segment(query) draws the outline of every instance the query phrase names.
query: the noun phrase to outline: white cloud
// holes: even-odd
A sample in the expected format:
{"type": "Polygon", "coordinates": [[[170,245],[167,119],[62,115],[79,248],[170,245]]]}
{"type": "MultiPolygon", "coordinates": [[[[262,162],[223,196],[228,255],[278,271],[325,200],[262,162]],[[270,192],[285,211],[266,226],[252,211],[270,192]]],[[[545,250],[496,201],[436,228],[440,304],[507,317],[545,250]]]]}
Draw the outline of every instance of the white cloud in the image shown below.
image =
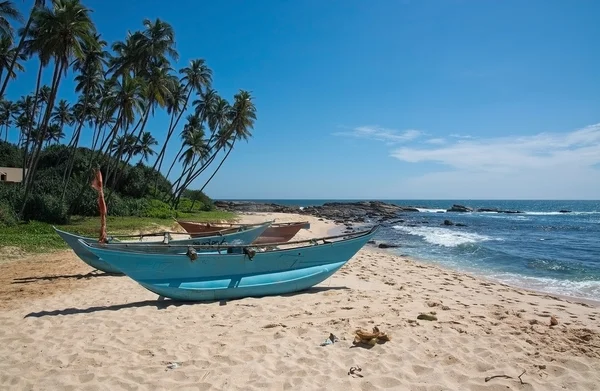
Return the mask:
{"type": "Polygon", "coordinates": [[[400,132],[396,130],[383,128],[378,126],[359,126],[347,132],[337,132],[332,134],[339,136],[346,136],[369,139],[378,141],[382,141],[391,144],[410,141],[422,136],[422,131],[411,129],[400,132]]]}
{"type": "Polygon", "coordinates": [[[600,123],[572,132],[559,134],[543,133],[531,136],[508,137],[461,141],[438,148],[401,148],[392,152],[392,156],[404,161],[416,163],[430,161],[444,164],[457,169],[473,171],[505,172],[520,171],[527,169],[544,169],[568,166],[575,167],[589,167],[600,162],[600,123]]]}
{"type": "Polygon", "coordinates": [[[429,147],[405,147],[394,150],[391,155],[400,160],[411,163],[438,163],[447,167],[444,171],[439,170],[422,175],[406,178],[402,186],[420,194],[413,194],[418,197],[448,198],[600,198],[600,123],[574,131],[561,133],[542,133],[534,135],[480,139],[460,139],[444,145],[433,144],[429,147]]]}
{"type": "Polygon", "coordinates": [[[425,141],[426,143],[430,144],[434,144],[439,145],[447,143],[445,142],[447,141],[443,138],[433,138],[425,141]]]}

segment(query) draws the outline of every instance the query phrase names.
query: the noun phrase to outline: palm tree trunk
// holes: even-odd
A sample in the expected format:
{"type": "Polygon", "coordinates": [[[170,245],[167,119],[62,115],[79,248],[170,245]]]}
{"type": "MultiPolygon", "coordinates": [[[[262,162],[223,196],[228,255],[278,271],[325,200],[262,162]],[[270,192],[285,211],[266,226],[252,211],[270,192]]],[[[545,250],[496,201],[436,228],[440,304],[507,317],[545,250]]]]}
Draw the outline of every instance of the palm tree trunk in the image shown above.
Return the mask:
{"type": "Polygon", "coordinates": [[[22,182],[25,182],[26,177],[27,157],[29,146],[31,133],[33,128],[33,122],[35,114],[37,107],[39,92],[42,76],[43,68],[43,64],[40,62],[37,78],[32,111],[28,125],[26,133],[26,139],[23,154],[23,163],[22,182]]]}
{"type": "MultiPolygon", "coordinates": [[[[115,156],[115,162],[114,169],[110,171],[110,160],[109,162],[106,174],[106,184],[108,188],[108,181],[112,173],[113,174],[113,188],[116,186],[116,180],[114,177],[116,175],[122,156],[124,152],[124,145],[120,145],[118,150],[115,156]]],[[[137,129],[142,121],[145,117],[143,114],[142,116],[134,128],[132,129],[131,134],[133,134],[137,129]]],[[[128,130],[125,130],[123,137],[126,137],[128,133],[128,130]]],[[[110,191],[108,195],[109,196],[113,193],[110,191]]],[[[107,201],[108,199],[110,197],[107,197],[107,201]]],[[[145,126],[145,120],[144,123],[145,126]]]]}
{"type": "MultiPolygon", "coordinates": [[[[213,173],[208,179],[200,190],[201,193],[204,189],[213,178],[219,170],[226,160],[231,152],[235,143],[235,139],[234,141],[226,154],[223,158],[218,166],[213,173]]],[[[189,182],[184,183],[184,185],[181,190],[178,194],[176,199],[174,203],[175,210],[178,206],[181,197],[186,188],[195,180],[200,173],[199,173],[193,177],[189,182]]]]}
{"type": "MultiPolygon", "coordinates": [[[[184,106],[181,110],[174,124],[170,126],[165,141],[161,150],[157,158],[157,159],[152,168],[155,170],[158,164],[158,171],[160,171],[166,152],[166,148],[168,143],[184,112],[186,111],[192,91],[190,87],[184,106]]],[[[189,88],[189,82],[188,85],[184,88],[189,88]]]]}
{"type": "Polygon", "coordinates": [[[43,141],[54,104],[64,65],[56,59],[55,67],[51,89],[49,100],[46,106],[45,114],[43,122],[38,130],[40,132],[38,145],[32,159],[26,178],[25,193],[24,192],[23,203],[19,215],[22,216],[27,202],[27,200],[33,184],[43,142],[43,141]]]}
{"type": "Polygon", "coordinates": [[[200,190],[202,192],[204,189],[213,178],[219,170],[225,161],[228,157],[232,150],[236,141],[236,139],[235,138],[232,144],[227,153],[221,161],[217,168],[205,183],[200,190]]]}
{"type": "MultiPolygon", "coordinates": [[[[146,125],[148,119],[150,115],[150,110],[152,106],[152,102],[149,102],[148,106],[145,113],[143,122],[137,136],[134,146],[138,144],[140,140],[146,125]]],[[[128,153],[128,157],[124,163],[124,169],[117,173],[114,181],[116,185],[121,178],[123,173],[134,153],[133,150],[128,153]]],[[[111,197],[114,189],[114,185],[107,197],[107,203],[111,197]]],[[[117,164],[119,162],[117,159],[117,164]]]]}
{"type": "Polygon", "coordinates": [[[39,6],[39,0],[34,0],[34,6],[30,12],[29,17],[21,35],[18,45],[16,49],[9,65],[7,74],[0,90],[0,97],[4,97],[4,94],[8,84],[8,82],[13,71],[15,65],[23,48],[25,41],[27,35],[33,19],[33,13],[35,9],[39,6]]]}

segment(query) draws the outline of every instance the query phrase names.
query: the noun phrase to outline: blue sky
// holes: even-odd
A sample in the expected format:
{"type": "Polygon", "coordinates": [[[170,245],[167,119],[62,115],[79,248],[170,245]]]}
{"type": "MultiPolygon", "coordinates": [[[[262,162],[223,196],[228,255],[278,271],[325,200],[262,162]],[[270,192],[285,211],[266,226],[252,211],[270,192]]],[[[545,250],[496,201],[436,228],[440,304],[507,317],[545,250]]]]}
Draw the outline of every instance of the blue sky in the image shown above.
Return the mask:
{"type": "MultiPolygon", "coordinates": [[[[123,39],[127,30],[141,29],[143,18],[160,18],[173,24],[181,57],[177,69],[193,58],[204,58],[214,73],[214,89],[230,100],[239,88],[250,90],[255,98],[258,118],[249,143],[240,143],[206,190],[212,198],[309,198],[450,199],[454,198],[515,199],[600,199],[600,101],[599,2],[593,0],[563,1],[481,1],[477,0],[399,1],[226,1],[218,2],[138,0],[84,0],[93,11],[98,28],[108,42],[123,39]]],[[[8,95],[13,99],[34,89],[35,64],[28,64],[29,73],[9,86],[8,95]]],[[[161,113],[147,127],[161,141],[169,121],[161,113]]],[[[60,96],[72,100],[72,83],[62,85],[60,96]]],[[[180,145],[171,144],[167,158],[172,158],[180,145]]],[[[201,186],[206,178],[201,177],[195,185],[201,186]]]]}

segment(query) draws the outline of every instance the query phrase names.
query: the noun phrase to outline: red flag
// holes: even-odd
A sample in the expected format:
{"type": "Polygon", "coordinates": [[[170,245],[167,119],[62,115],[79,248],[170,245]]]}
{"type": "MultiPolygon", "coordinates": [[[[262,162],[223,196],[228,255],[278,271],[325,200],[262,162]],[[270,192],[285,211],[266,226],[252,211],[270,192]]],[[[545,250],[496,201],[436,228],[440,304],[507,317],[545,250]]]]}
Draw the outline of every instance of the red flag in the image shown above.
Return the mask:
{"type": "Polygon", "coordinates": [[[98,203],[100,215],[101,223],[99,243],[107,243],[106,222],[107,207],[104,199],[103,186],[103,181],[101,171],[98,169],[96,172],[91,184],[91,185],[98,193],[98,203]]]}

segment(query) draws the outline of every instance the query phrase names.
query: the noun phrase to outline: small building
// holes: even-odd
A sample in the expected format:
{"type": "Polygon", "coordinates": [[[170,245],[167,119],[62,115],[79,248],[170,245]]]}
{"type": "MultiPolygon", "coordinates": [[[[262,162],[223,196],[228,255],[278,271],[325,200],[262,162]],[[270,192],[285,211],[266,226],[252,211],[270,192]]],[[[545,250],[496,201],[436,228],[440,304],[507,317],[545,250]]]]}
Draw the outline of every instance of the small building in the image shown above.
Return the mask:
{"type": "Polygon", "coordinates": [[[5,167],[0,167],[0,182],[5,183],[18,183],[22,182],[23,174],[23,168],[5,167]]]}

